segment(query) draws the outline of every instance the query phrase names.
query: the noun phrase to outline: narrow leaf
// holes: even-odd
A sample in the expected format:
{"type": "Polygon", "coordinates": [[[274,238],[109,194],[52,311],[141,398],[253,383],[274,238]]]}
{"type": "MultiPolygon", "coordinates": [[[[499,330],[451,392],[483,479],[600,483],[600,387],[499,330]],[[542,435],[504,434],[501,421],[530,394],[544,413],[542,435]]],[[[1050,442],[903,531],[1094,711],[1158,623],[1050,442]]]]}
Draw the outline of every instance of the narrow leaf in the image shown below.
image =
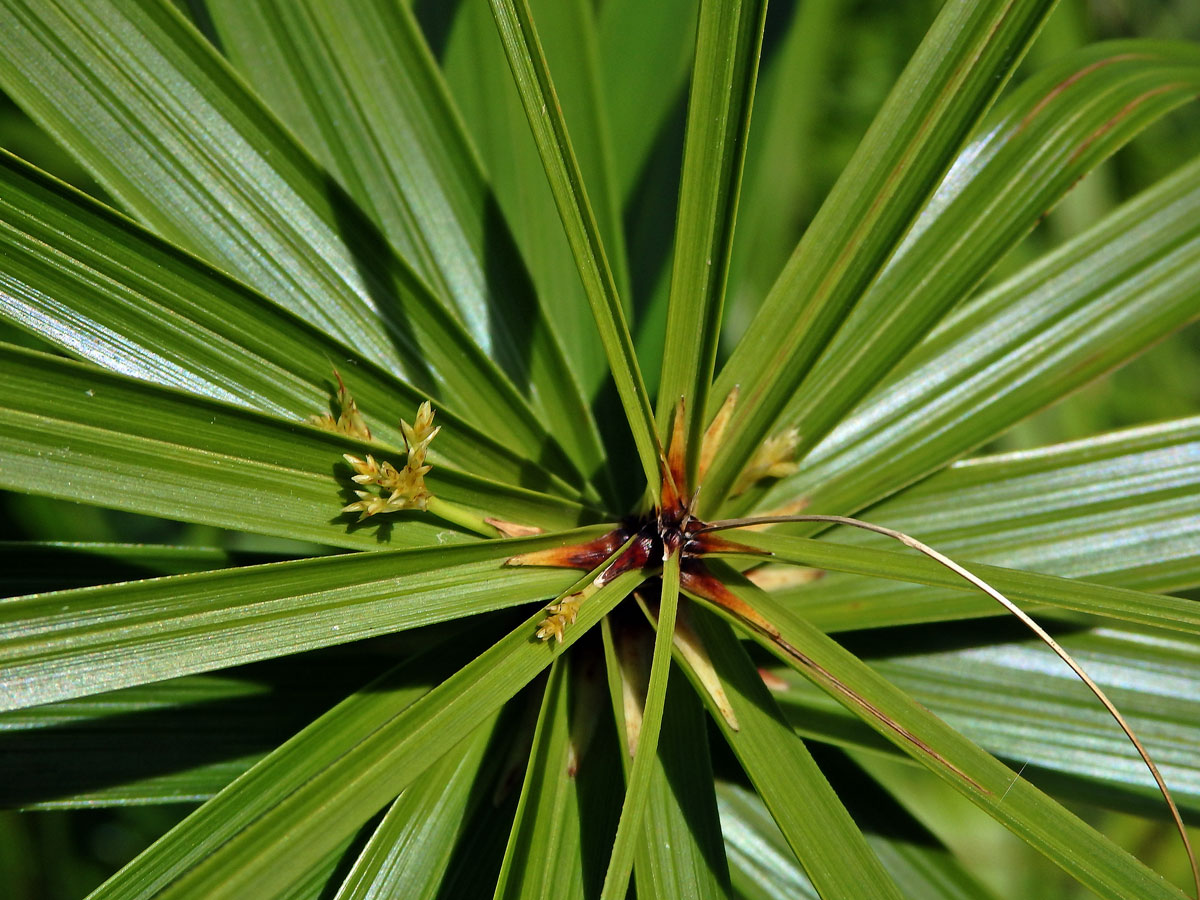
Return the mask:
{"type": "Polygon", "coordinates": [[[417,275],[389,250],[380,233],[247,88],[210,44],[169,4],[154,2],[69,2],[55,7],[26,0],[6,0],[9,51],[0,62],[0,84],[37,122],[72,151],[122,205],[159,234],[229,272],[386,368],[400,371],[421,390],[453,400],[480,428],[515,439],[514,423],[533,415],[527,403],[417,275]]]}
{"type": "Polygon", "coordinates": [[[6,639],[0,646],[2,709],[28,706],[333,645],[546,598],[572,582],[575,572],[527,567],[501,571],[506,559],[522,549],[561,545],[562,536],[415,550],[355,554],[177,576],[23,597],[0,602],[0,622],[6,639]],[[127,650],[134,643],[140,650],[132,662],[127,650]]]}
{"type": "Polygon", "coordinates": [[[1183,898],[1183,893],[939,720],[843,648],[759,591],[747,591],[746,599],[779,630],[782,639],[791,649],[786,653],[768,639],[754,633],[766,645],[883,736],[1099,896],[1119,900],[1133,896],[1148,898],[1183,898]]]}
{"type": "Polygon", "coordinates": [[[542,307],[508,228],[496,213],[496,202],[433,58],[407,5],[382,2],[357,3],[352,17],[338,4],[320,0],[251,4],[212,0],[207,5],[223,49],[268,102],[301,137],[439,296],[450,301],[476,342],[496,361],[541,413],[549,431],[563,441],[585,473],[597,470],[603,454],[594,421],[542,307]]]}
{"type": "Polygon", "coordinates": [[[570,729],[568,698],[568,657],[556,660],[547,682],[519,801],[495,894],[496,898],[532,896],[547,897],[571,897],[581,893],[582,885],[574,883],[583,876],[577,853],[580,824],[578,806],[572,803],[573,787],[568,768],[570,729]]]}
{"type": "MultiPolygon", "coordinates": [[[[864,818],[873,819],[882,814],[888,816],[888,824],[877,833],[869,832],[866,838],[909,900],[988,900],[992,897],[932,835],[877,786],[862,784],[870,779],[859,770],[855,793],[866,794],[875,805],[876,816],[868,812],[864,818]]],[[[747,898],[770,900],[782,896],[818,900],[818,895],[792,854],[762,801],[751,792],[729,782],[717,782],[722,824],[736,870],[735,884],[747,898]]]]}
{"type": "MultiPolygon", "coordinates": [[[[117,372],[296,420],[325,411],[336,388],[334,370],[338,370],[377,436],[395,446],[404,445],[398,419],[411,416],[428,394],[208,265],[157,238],[125,218],[0,151],[0,230],[7,250],[0,264],[0,316],[34,333],[68,353],[117,372]]],[[[580,481],[576,468],[548,442],[545,431],[530,417],[508,423],[512,440],[499,440],[439,404],[439,413],[448,427],[434,451],[474,472],[529,486],[550,480],[530,472],[529,458],[565,478],[580,481]]]]}
{"type": "Polygon", "coordinates": [[[607,123],[611,135],[617,194],[624,208],[633,200],[637,185],[677,103],[684,98],[695,45],[695,27],[700,0],[664,0],[651,4],[633,0],[606,0],[598,10],[599,53],[607,123]]]}
{"type": "MultiPolygon", "coordinates": [[[[1200,609],[1193,602],[1179,598],[1084,582],[1073,579],[973,563],[964,564],[974,573],[1014,600],[1032,605],[1044,605],[1192,633],[1200,632],[1200,609]]],[[[781,561],[823,569],[831,569],[957,589],[961,591],[977,591],[970,584],[932,560],[906,552],[852,546],[819,540],[766,533],[762,534],[739,534],[739,541],[768,552],[781,561]]]]}
{"type": "Polygon", "coordinates": [[[695,58],[692,73],[668,312],[657,408],[659,437],[665,444],[677,400],[683,396],[690,482],[695,482],[702,434],[709,422],[705,415],[716,356],[745,153],[767,5],[765,0],[701,1],[695,58]]]}
{"type": "Polygon", "coordinates": [[[0,713],[0,764],[8,776],[0,787],[0,802],[7,808],[71,808],[206,801],[263,756],[393,662],[359,651],[354,657],[330,653],[305,655],[303,664],[281,660],[210,675],[185,676],[149,685],[0,713]]]}
{"type": "Polygon", "coordinates": [[[782,895],[797,900],[822,900],[762,801],[752,792],[725,782],[718,782],[717,798],[736,897],[740,900],[772,900],[782,895]]]}
{"type": "Polygon", "coordinates": [[[626,893],[644,817],[664,711],[671,660],[671,651],[679,593],[679,556],[673,553],[664,563],[658,623],[649,684],[647,688],[636,752],[628,774],[626,794],[607,872],[604,881],[601,900],[620,900],[626,893]]]}
{"type": "Polygon", "coordinates": [[[333,900],[367,900],[400,894],[412,900],[433,900],[446,872],[462,822],[478,799],[471,796],[482,793],[476,781],[488,770],[485,755],[498,718],[494,715],[480,723],[472,734],[414,780],[392,804],[342,882],[333,900]]]}
{"type": "Polygon", "coordinates": [[[528,8],[526,0],[490,0],[505,50],[579,271],[651,492],[657,490],[660,454],[649,400],[639,369],[634,348],[570,141],[528,8]]]}
{"type": "Polygon", "coordinates": [[[0,596],[7,597],[153,577],[278,561],[282,557],[266,554],[249,553],[208,546],[177,546],[80,542],[0,541],[0,596]]]}
{"type": "Polygon", "coordinates": [[[758,502],[768,509],[805,496],[814,510],[852,512],[923,476],[1132,357],[1198,316],[1194,287],[1200,274],[1200,160],[1190,163],[1049,256],[965,306],[910,356],[887,384],[868,399],[810,455],[799,472],[776,485],[758,502]]]}
{"type": "Polygon", "coordinates": [[[863,290],[878,273],[949,166],[961,144],[1006,81],[1053,4],[1042,0],[988,0],[979,3],[946,5],[892,92],[717,380],[708,415],[736,384],[743,391],[727,451],[714,467],[705,489],[704,507],[711,510],[726,496],[738,471],[766,437],[800,381],[863,290]]]}
{"type": "MultiPolygon", "coordinates": [[[[93,367],[0,344],[0,485],[60,498],[232,528],[361,549],[395,546],[427,546],[468,537],[429,514],[413,510],[369,520],[365,528],[340,509],[354,497],[353,471],[342,457],[346,453],[403,461],[403,451],[350,438],[104,372],[93,367]]],[[[570,502],[458,473],[448,466],[439,466],[427,477],[426,486],[438,497],[502,519],[553,528],[578,524],[587,513],[570,502]]]]}
{"type": "Polygon", "coordinates": [[[405,682],[387,681],[352,697],[282,747],[183,822],[95,892],[92,900],[126,897],[131,890],[147,897],[177,898],[254,893],[267,896],[294,881],[297,860],[320,858],[471,732],[478,722],[498,709],[616,604],[633,586],[640,573],[617,577],[591,596],[561,644],[548,645],[532,638],[543,613],[538,613],[446,681],[414,702],[414,692],[396,689],[405,682]]]}
{"type": "MultiPolygon", "coordinates": [[[[791,847],[825,900],[867,898],[900,898],[900,892],[865,841],[859,829],[803,744],[792,739],[791,729],[730,627],[706,610],[692,609],[691,614],[736,712],[739,728],[734,731],[720,713],[711,709],[713,717],[791,847]]],[[[687,667],[694,681],[696,674],[687,667]]]]}
{"type": "Polygon", "coordinates": [[[783,411],[779,421],[797,428],[803,436],[800,452],[815,445],[955,303],[964,298],[994,266],[1084,174],[1157,119],[1193,97],[1200,88],[1200,53],[1194,45],[1132,41],[1100,45],[1075,53],[1025,83],[980,125],[981,134],[966,147],[880,276],[870,286],[783,411]]]}
{"type": "MultiPolygon", "coordinates": [[[[641,841],[634,855],[635,889],[640,897],[673,897],[720,898],[729,895],[729,880],[716,809],[711,792],[713,776],[704,715],[690,685],[676,679],[669,683],[656,761],[651,775],[641,841]]],[[[650,673],[654,636],[638,620],[605,620],[605,653],[608,666],[610,696],[624,751],[619,754],[627,784],[632,762],[628,748],[635,746],[640,732],[642,704],[650,673]]],[[[637,598],[646,618],[653,624],[655,615],[639,592],[637,598]]],[[[678,626],[673,637],[677,645],[681,636],[678,626]]]]}
{"type": "MultiPolygon", "coordinates": [[[[969,625],[889,631],[887,641],[865,634],[847,638],[848,645],[859,657],[967,737],[1018,767],[1028,766],[1023,776],[1055,793],[1158,818],[1165,814],[1162,798],[1136,752],[1084,686],[1040,642],[1013,627],[969,625]]],[[[1200,638],[1147,630],[1100,628],[1085,630],[1063,626],[1056,629],[1064,643],[1124,711],[1154,757],[1182,810],[1200,813],[1200,769],[1193,749],[1200,738],[1198,700],[1200,685],[1200,638]]],[[[822,740],[879,750],[882,741],[833,701],[796,674],[773,668],[776,698],[800,733],[822,740]]]]}
{"type": "MultiPolygon", "coordinates": [[[[847,0],[810,0],[793,8],[772,52],[764,59],[747,146],[744,183],[739,202],[738,227],[731,258],[724,345],[732,344],[740,335],[793,250],[800,226],[812,218],[827,179],[836,175],[837,157],[821,141],[832,136],[826,128],[831,115],[840,108],[844,98],[827,89],[838,78],[842,60],[841,30],[857,20],[847,0]]],[[[869,55],[864,55],[850,65],[873,65],[869,55]]],[[[772,6],[771,14],[781,19],[779,6],[772,6]]]]}
{"type": "Polygon", "coordinates": [[[633,864],[638,898],[686,898],[721,900],[729,896],[730,880],[716,804],[712,792],[713,774],[708,745],[708,732],[702,706],[689,684],[677,679],[668,686],[666,705],[658,743],[658,762],[651,777],[642,828],[642,839],[633,864]]]}
{"type": "MultiPolygon", "coordinates": [[[[554,306],[549,321],[566,351],[567,361],[590,399],[608,380],[608,364],[576,266],[487,0],[464,0],[453,9],[453,22],[448,25],[439,59],[454,98],[483,157],[483,163],[504,219],[508,221],[542,301],[554,306]]],[[[620,260],[622,244],[620,216],[610,185],[606,145],[595,73],[594,9],[584,0],[532,0],[569,130],[575,136],[579,164],[587,184],[591,186],[597,223],[606,249],[615,256],[612,262],[618,292],[627,304],[620,260]]]]}
{"type": "Polygon", "coordinates": [[[366,827],[357,834],[352,835],[344,840],[324,857],[308,867],[303,877],[298,880],[287,890],[276,895],[276,900],[325,900],[329,891],[335,886],[337,877],[353,854],[353,850],[361,843],[366,827]]]}
{"type": "MultiPolygon", "coordinates": [[[[1183,419],[1033,450],[977,458],[956,464],[871,509],[870,516],[961,558],[1145,591],[1174,591],[1200,584],[1200,557],[1195,510],[1200,498],[1200,419],[1183,419]]],[[[775,591],[776,597],[803,604],[806,617],[826,630],[866,627],[997,613],[966,593],[832,574],[807,584],[775,591]]],[[[854,529],[835,529],[827,535],[836,542],[860,545],[874,540],[854,529]]]]}

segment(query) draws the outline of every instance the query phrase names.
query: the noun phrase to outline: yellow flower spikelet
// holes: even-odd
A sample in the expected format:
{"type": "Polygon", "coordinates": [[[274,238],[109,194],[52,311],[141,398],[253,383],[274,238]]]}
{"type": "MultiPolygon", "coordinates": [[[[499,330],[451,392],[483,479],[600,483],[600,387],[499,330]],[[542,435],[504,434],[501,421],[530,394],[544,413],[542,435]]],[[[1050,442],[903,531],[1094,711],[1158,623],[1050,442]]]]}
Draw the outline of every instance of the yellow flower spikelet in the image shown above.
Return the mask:
{"type": "Polygon", "coordinates": [[[434,412],[428,400],[419,407],[415,422],[411,425],[402,419],[401,426],[407,447],[407,463],[400,470],[388,461],[379,462],[370,454],[364,460],[349,454],[343,456],[356,473],[352,480],[365,487],[378,487],[380,494],[370,490],[355,490],[359,500],[344,507],[343,512],[360,512],[359,521],[376,514],[411,509],[424,510],[432,495],[426,487],[424,477],[433,467],[424,463],[430,443],[441,429],[433,426],[434,412]]]}
{"type": "Polygon", "coordinates": [[[338,414],[336,418],[331,413],[309,416],[308,423],[325,430],[348,435],[368,442],[372,440],[372,435],[354,400],[343,382],[339,373],[335,369],[334,374],[338,382],[336,405],[338,414]]]}

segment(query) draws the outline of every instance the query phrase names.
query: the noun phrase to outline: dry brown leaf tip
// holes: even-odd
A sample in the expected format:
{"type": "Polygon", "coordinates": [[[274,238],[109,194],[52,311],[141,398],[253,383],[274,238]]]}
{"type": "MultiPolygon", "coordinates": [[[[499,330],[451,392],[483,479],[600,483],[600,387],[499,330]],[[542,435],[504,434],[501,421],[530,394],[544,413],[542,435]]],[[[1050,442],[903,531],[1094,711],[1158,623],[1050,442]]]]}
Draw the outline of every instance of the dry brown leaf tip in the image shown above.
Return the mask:
{"type": "Polygon", "coordinates": [[[533,536],[545,533],[541,527],[512,522],[494,517],[484,517],[484,521],[493,527],[504,537],[520,537],[533,536]]]}
{"type": "Polygon", "coordinates": [[[728,394],[704,433],[698,466],[698,480],[703,480],[713,460],[723,444],[725,432],[731,419],[740,394],[740,386],[736,385],[728,394]]]}

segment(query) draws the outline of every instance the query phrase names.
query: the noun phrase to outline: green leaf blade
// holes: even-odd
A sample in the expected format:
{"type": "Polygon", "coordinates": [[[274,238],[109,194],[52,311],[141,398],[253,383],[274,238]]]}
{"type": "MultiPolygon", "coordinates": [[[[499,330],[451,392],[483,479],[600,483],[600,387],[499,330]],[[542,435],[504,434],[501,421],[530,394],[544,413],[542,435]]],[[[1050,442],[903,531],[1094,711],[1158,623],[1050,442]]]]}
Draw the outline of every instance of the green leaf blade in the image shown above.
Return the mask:
{"type": "MultiPolygon", "coordinates": [[[[765,805],[756,795],[733,784],[719,782],[718,793],[723,827],[735,864],[735,883],[745,900],[772,900],[780,896],[819,900],[815,889],[794,857],[765,805]]],[[[866,838],[909,900],[994,900],[993,896],[967,873],[960,862],[925,829],[879,790],[872,791],[868,785],[866,803],[876,799],[891,821],[878,832],[870,832],[866,838]]],[[[859,771],[860,782],[867,780],[859,771]]]]}
{"type": "MultiPolygon", "coordinates": [[[[336,387],[332,371],[338,368],[375,434],[395,446],[404,445],[399,418],[411,419],[427,395],[256,293],[11,156],[0,153],[0,224],[6,245],[0,315],[70,353],[117,372],[300,421],[327,409],[336,387]]],[[[549,480],[520,453],[439,405],[438,413],[447,426],[434,452],[475,473],[519,484],[549,486],[549,480]]],[[[573,478],[574,468],[564,459],[549,454],[541,459],[559,477],[573,478]]],[[[535,429],[529,431],[525,448],[545,446],[535,429]]]]}
{"type": "Polygon", "coordinates": [[[1193,45],[1135,42],[1098,45],[1073,55],[1025,83],[981,125],[981,135],[965,148],[879,277],[868,288],[780,417],[803,434],[802,449],[815,446],[897,361],[1016,244],[1083,175],[1156,119],[1192,98],[1200,87],[1200,54],[1193,45]]]}
{"type": "Polygon", "coordinates": [[[744,3],[702,2],[690,94],[667,321],[657,411],[660,440],[666,441],[677,399],[683,398],[689,452],[688,467],[691,478],[695,477],[717,347],[744,161],[767,3],[750,0],[744,3]]]}
{"type": "MultiPolygon", "coordinates": [[[[1200,612],[1193,602],[1179,598],[1084,582],[1073,579],[966,562],[961,564],[1013,600],[1039,606],[1044,605],[1192,633],[1200,629],[1200,612]]],[[[770,553],[777,559],[795,564],[918,582],[978,593],[977,588],[931,559],[906,552],[840,545],[829,541],[770,534],[740,535],[739,540],[770,553]]]]}
{"type": "Polygon", "coordinates": [[[721,900],[729,895],[730,881],[716,805],[712,793],[713,776],[704,711],[690,686],[677,679],[669,685],[658,747],[658,765],[652,775],[642,829],[642,842],[634,861],[635,886],[639,897],[671,898],[676,897],[721,900]]]}
{"type": "MultiPolygon", "coordinates": [[[[401,512],[403,527],[355,527],[341,508],[353,495],[352,471],[342,458],[343,453],[401,459],[404,451],[384,444],[365,444],[350,438],[113,375],[89,366],[4,345],[0,347],[0,380],[6,400],[0,403],[0,485],[58,498],[356,549],[377,549],[382,544],[423,546],[469,539],[425,513],[401,512]]],[[[427,484],[436,496],[484,515],[546,527],[578,525],[585,508],[544,495],[485,481],[442,466],[440,481],[431,473],[427,484]]]]}
{"type": "MultiPolygon", "coordinates": [[[[1037,639],[1012,626],[990,627],[986,638],[966,624],[951,633],[972,638],[969,646],[945,646],[946,628],[933,635],[926,628],[892,632],[886,647],[866,634],[848,639],[858,656],[953,727],[1016,768],[1028,764],[1027,778],[1060,796],[1158,818],[1166,816],[1162,797],[1135,750],[1091,694],[1037,639]]],[[[1185,815],[1200,810],[1200,770],[1190,749],[1197,742],[1196,685],[1200,680],[1200,648],[1195,636],[1164,635],[1153,629],[1056,627],[1052,629],[1127,715],[1162,771],[1185,815]]],[[[772,668],[781,677],[775,696],[800,734],[838,745],[875,751],[886,749],[878,736],[799,675],[772,668]]]]}
{"type": "Polygon", "coordinates": [[[710,405],[723,399],[736,384],[743,389],[738,411],[731,423],[729,445],[709,473],[704,507],[711,510],[727,495],[737,473],[768,434],[793,391],[861,292],[879,271],[950,164],[957,149],[1016,65],[1052,4],[1047,2],[997,2],[946,6],[882,108],[857,151],[716,381],[710,405]]]}
{"type": "MultiPolygon", "coordinates": [[[[440,61],[454,97],[477,146],[482,150],[487,174],[503,215],[513,232],[540,297],[554,309],[550,321],[566,353],[567,362],[587,397],[595,401],[597,391],[608,383],[608,366],[603,345],[597,340],[593,317],[504,51],[487,0],[470,0],[458,5],[446,33],[440,61]]],[[[598,222],[606,249],[620,250],[619,216],[604,209],[609,192],[600,187],[610,182],[603,130],[595,97],[600,90],[593,73],[593,10],[580,1],[535,0],[536,12],[568,126],[578,142],[579,162],[587,182],[594,189],[598,222]]],[[[614,278],[623,293],[619,260],[614,260],[614,278]]]]}
{"type": "MultiPolygon", "coordinates": [[[[585,897],[598,892],[605,859],[603,851],[611,840],[617,810],[610,794],[606,808],[612,815],[597,814],[589,791],[601,786],[595,778],[611,779],[617,766],[612,742],[592,736],[594,704],[599,699],[601,686],[595,660],[577,654],[556,660],[547,684],[517,810],[495,894],[496,900],[536,896],[553,900],[585,897]]],[[[611,790],[611,780],[603,790],[611,790]]]]}
{"type": "Polygon", "coordinates": [[[658,740],[663,719],[671,660],[671,649],[679,596],[679,557],[673,553],[664,563],[660,605],[653,657],[636,751],[628,775],[625,799],[601,895],[601,900],[620,900],[626,893],[644,818],[656,760],[658,740]]]}
{"type": "Polygon", "coordinates": [[[716,710],[712,716],[815,886],[825,900],[861,898],[901,898],[900,893],[803,744],[789,740],[792,731],[730,628],[707,611],[692,609],[690,615],[728,695],[738,723],[737,730],[716,710]]]}
{"type": "MultiPolygon", "coordinates": [[[[171,7],[146,0],[136,3],[72,3],[59,7],[9,0],[11,53],[0,67],[0,81],[48,131],[76,152],[125,206],[160,235],[232,273],[384,367],[403,372],[408,380],[433,396],[452,398],[479,427],[522,444],[526,423],[537,420],[528,404],[412,270],[390,251],[372,224],[238,79],[210,45],[171,7]],[[13,63],[19,57],[44,75],[31,80],[13,63]]],[[[537,456],[544,436],[526,446],[537,456]]]]}
{"type": "Polygon", "coordinates": [[[0,569],[4,574],[0,582],[0,589],[5,597],[134,580],[138,578],[170,575],[281,560],[282,556],[228,550],[222,547],[193,545],[186,546],[101,542],[63,541],[0,541],[0,569]]]}
{"type": "Polygon", "coordinates": [[[492,9],[520,94],[594,317],[651,492],[659,490],[660,454],[650,403],[612,275],[549,74],[525,0],[492,0],[492,9]]]}
{"type": "Polygon", "coordinates": [[[399,690],[394,681],[356,695],[280,749],[191,816],[92,895],[92,900],[124,897],[131,890],[165,898],[196,898],[250,891],[265,893],[281,890],[296,879],[295,859],[319,859],[473,730],[482,717],[491,714],[546,667],[633,588],[638,575],[626,573],[603,587],[581,607],[579,619],[560,645],[549,646],[533,636],[543,614],[539,612],[431,692],[399,690]]]}
{"type": "Polygon", "coordinates": [[[789,655],[786,659],[875,730],[1096,894],[1114,900],[1131,896],[1176,898],[1187,896],[1108,840],[907,697],[879,675],[819,631],[757,591],[752,596],[757,609],[779,629],[783,637],[807,662],[799,662],[789,655]]]}
{"type": "Polygon", "coordinates": [[[594,421],[560,346],[505,222],[496,213],[497,202],[409,7],[379,2],[358,4],[352,17],[334,3],[312,2],[245,5],[220,1],[208,4],[221,45],[267,100],[304,138],[404,257],[412,262],[438,295],[450,301],[476,342],[494,359],[538,409],[551,432],[562,439],[584,472],[594,472],[604,459],[594,421]]]}
{"type": "Polygon", "coordinates": [[[542,538],[407,551],[381,551],[177,576],[10,599],[0,604],[0,617],[8,637],[0,653],[3,663],[3,708],[17,708],[324,647],[543,599],[572,583],[573,572],[524,566],[507,573],[502,588],[493,583],[509,557],[527,548],[560,546],[562,538],[542,538]],[[132,643],[140,648],[136,665],[128,661],[126,648],[132,643]]]}
{"type": "Polygon", "coordinates": [[[767,509],[806,495],[815,510],[850,512],[887,495],[996,435],[1012,424],[1126,360],[1198,316],[1193,289],[1200,266],[1197,210],[1200,206],[1200,162],[1193,162],[1119,209],[1083,235],[964,307],[909,357],[891,379],[857,409],[806,461],[802,472],[779,481],[758,502],[767,509]]]}
{"type": "Polygon", "coordinates": [[[414,780],[388,810],[338,889],[334,900],[371,900],[401,891],[408,897],[418,898],[435,897],[445,874],[463,821],[474,804],[471,795],[477,781],[491,769],[485,756],[498,717],[493,715],[479,724],[472,734],[414,780]]]}
{"type": "Polygon", "coordinates": [[[695,32],[692,26],[698,16],[699,0],[666,0],[650,5],[633,0],[612,0],[599,7],[597,22],[600,62],[609,129],[611,133],[617,194],[625,207],[631,202],[638,182],[654,150],[654,145],[676,102],[685,91],[695,46],[695,32]]]}
{"type": "MultiPolygon", "coordinates": [[[[1195,507],[1200,498],[1200,420],[1182,419],[1028,451],[975,458],[950,467],[871,509],[871,519],[917,537],[955,557],[1142,591],[1178,591],[1200,584],[1200,552],[1197,547],[1195,507]]],[[[806,617],[825,630],[837,630],[1000,613],[963,592],[906,585],[832,574],[813,583],[775,591],[776,596],[803,605],[806,617]]],[[[862,546],[875,540],[854,529],[837,528],[826,535],[835,541],[862,546]]]]}
{"type": "Polygon", "coordinates": [[[92,808],[205,801],[227,785],[264,755],[379,673],[381,662],[328,655],[322,659],[308,655],[301,666],[289,660],[208,675],[186,676],[163,682],[0,713],[0,760],[9,776],[0,790],[0,800],[7,808],[36,809],[92,808]]]}

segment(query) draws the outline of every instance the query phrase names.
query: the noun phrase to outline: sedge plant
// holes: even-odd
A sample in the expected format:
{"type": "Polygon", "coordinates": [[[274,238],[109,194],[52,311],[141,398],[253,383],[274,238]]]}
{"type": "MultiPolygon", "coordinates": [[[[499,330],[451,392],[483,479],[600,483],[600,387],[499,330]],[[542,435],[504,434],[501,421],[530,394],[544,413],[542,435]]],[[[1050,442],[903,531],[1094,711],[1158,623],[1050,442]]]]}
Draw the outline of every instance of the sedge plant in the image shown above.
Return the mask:
{"type": "Polygon", "coordinates": [[[767,9],[764,0],[466,1],[416,13],[390,0],[198,0],[183,12],[165,0],[1,0],[7,38],[0,87],[89,172],[102,203],[7,153],[0,160],[0,313],[17,338],[0,349],[0,486],[67,505],[67,500],[274,540],[257,551],[112,542],[10,542],[0,549],[27,589],[0,604],[0,738],[8,803],[22,808],[191,803],[196,807],[90,895],[97,898],[326,897],[716,897],[926,898],[990,896],[971,870],[897,802],[904,788],[870,759],[909,760],[1101,898],[1180,898],[1188,894],[1062,805],[1062,797],[1135,809],[1179,827],[1200,809],[1195,684],[1200,677],[1200,617],[1182,592],[1200,585],[1200,421],[1183,418],[1020,453],[963,457],[1195,319],[1200,311],[1200,161],[1191,161],[1040,258],[993,273],[1078,180],[1200,89],[1200,47],[1175,41],[1123,40],[1066,53],[1009,84],[1054,5],[1046,0],[946,2],[791,252],[770,261],[771,215],[799,197],[793,173],[755,170],[755,148],[788,137],[788,77],[807,75],[835,28],[836,2],[800,4],[774,49],[778,80],[757,91],[767,9]],[[1010,611],[1037,633],[1015,638],[995,616],[1010,611]],[[670,201],[666,222],[646,197],[670,201]]]}

